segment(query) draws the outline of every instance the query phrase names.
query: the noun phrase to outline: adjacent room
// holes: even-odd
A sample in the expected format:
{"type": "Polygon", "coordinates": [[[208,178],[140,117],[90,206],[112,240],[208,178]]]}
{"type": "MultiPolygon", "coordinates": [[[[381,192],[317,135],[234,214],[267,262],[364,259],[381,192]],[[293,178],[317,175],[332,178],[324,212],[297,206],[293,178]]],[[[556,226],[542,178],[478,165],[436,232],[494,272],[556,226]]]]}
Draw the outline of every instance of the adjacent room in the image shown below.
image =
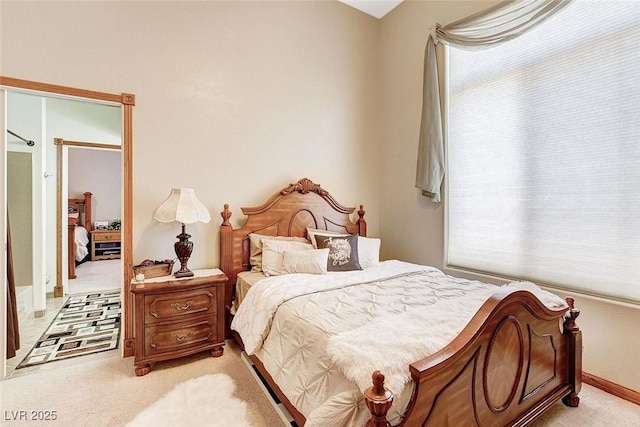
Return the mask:
{"type": "Polygon", "coordinates": [[[3,426],[33,421],[66,426],[230,425],[245,426],[362,426],[370,419],[385,425],[640,425],[640,336],[633,329],[640,321],[640,221],[638,119],[640,112],[640,9],[633,2],[519,1],[128,1],[4,1],[0,2],[0,106],[6,220],[0,230],[7,235],[6,280],[0,301],[3,426]]]}
{"type": "MultiPolygon", "coordinates": [[[[7,361],[7,376],[34,371],[41,360],[52,360],[53,353],[45,352],[40,343],[48,341],[51,335],[45,331],[59,328],[53,321],[60,310],[65,311],[64,300],[57,293],[68,295],[93,294],[121,289],[122,265],[120,254],[120,222],[122,207],[122,172],[120,147],[122,120],[119,108],[76,100],[12,91],[7,94],[8,161],[7,200],[12,268],[15,283],[19,333],[21,344],[16,356],[7,361]]],[[[70,353],[78,355],[80,349],[74,348],[70,353]]]]}

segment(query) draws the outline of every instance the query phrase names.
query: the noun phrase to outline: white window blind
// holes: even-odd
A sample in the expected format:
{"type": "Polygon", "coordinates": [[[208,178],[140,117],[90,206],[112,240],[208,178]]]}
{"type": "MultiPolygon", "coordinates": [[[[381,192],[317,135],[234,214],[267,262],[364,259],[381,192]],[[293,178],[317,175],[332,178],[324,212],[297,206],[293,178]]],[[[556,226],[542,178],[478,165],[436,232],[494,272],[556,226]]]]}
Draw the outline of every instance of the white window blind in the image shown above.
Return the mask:
{"type": "Polygon", "coordinates": [[[522,36],[497,47],[473,51],[449,48],[448,131],[447,147],[448,159],[448,265],[513,278],[519,278],[628,301],[640,302],[640,4],[632,1],[580,1],[572,4],[551,19],[522,36]]]}

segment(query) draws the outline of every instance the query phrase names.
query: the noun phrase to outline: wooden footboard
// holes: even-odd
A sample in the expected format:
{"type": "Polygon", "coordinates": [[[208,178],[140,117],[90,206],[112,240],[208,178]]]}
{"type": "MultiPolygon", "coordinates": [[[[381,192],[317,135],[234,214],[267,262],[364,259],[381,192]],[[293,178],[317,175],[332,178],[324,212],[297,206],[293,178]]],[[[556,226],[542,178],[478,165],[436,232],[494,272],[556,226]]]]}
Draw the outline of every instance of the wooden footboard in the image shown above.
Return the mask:
{"type": "MultiPolygon", "coordinates": [[[[566,310],[554,311],[547,308],[530,292],[519,290],[505,290],[496,294],[485,303],[458,337],[438,353],[410,365],[411,375],[415,384],[411,400],[401,426],[522,426],[528,424],[561,399],[569,406],[578,406],[581,383],[581,364],[582,352],[581,332],[574,322],[580,312],[573,307],[573,299],[567,298],[569,306],[568,317],[563,321],[566,310]]],[[[383,386],[384,375],[377,371],[373,376],[374,385],[365,394],[365,401],[372,414],[367,427],[389,426],[385,416],[393,397],[383,386]]]]}

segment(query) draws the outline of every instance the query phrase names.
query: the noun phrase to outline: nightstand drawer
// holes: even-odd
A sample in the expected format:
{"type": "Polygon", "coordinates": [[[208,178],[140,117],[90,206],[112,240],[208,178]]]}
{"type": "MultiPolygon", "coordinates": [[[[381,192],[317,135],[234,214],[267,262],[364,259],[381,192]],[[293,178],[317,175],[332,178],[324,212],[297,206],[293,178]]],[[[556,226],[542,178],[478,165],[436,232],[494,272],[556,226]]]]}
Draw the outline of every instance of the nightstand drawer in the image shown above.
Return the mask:
{"type": "Polygon", "coordinates": [[[92,238],[96,241],[120,241],[120,232],[93,232],[92,234],[92,238]]]}
{"type": "Polygon", "coordinates": [[[201,318],[195,321],[161,326],[153,326],[145,328],[145,352],[147,357],[167,352],[179,352],[182,350],[189,350],[189,348],[204,345],[209,342],[213,343],[218,341],[216,321],[211,318],[201,318]]]}
{"type": "Polygon", "coordinates": [[[145,304],[145,322],[146,324],[168,320],[187,320],[186,317],[202,314],[206,314],[215,315],[217,308],[216,287],[207,288],[178,292],[158,294],[156,295],[152,294],[144,296],[145,304]]]}

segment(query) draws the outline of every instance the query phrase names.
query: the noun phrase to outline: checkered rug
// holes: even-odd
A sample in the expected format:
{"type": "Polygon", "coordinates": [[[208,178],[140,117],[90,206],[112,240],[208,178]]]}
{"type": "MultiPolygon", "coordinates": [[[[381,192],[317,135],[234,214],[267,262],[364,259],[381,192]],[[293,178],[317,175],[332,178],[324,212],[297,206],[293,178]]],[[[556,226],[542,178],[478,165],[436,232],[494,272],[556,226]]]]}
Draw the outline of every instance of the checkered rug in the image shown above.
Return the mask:
{"type": "Polygon", "coordinates": [[[52,323],[35,345],[31,351],[17,367],[18,369],[50,362],[114,349],[118,348],[120,326],[121,310],[120,290],[70,296],[61,309],[52,323]]]}

